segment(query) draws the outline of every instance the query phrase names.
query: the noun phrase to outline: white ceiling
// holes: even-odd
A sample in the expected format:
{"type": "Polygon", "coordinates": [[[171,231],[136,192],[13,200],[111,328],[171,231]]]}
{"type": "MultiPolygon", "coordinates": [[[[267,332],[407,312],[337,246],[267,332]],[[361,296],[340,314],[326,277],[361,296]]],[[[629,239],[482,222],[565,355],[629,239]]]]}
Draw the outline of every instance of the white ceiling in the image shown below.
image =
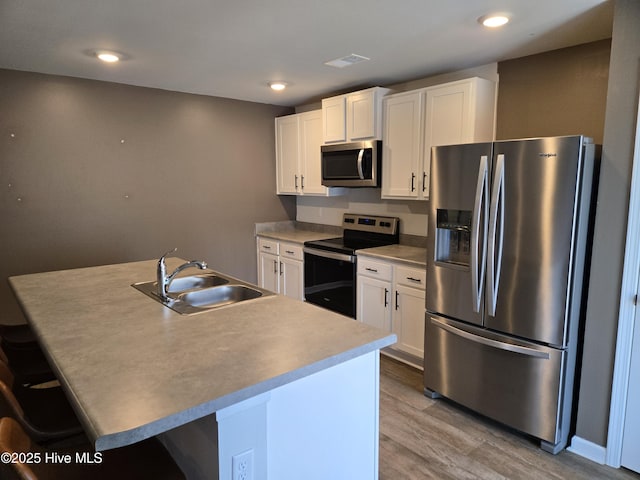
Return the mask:
{"type": "Polygon", "coordinates": [[[56,74],[281,105],[294,106],[334,92],[362,86],[386,85],[606,38],[611,36],[613,4],[610,0],[183,0],[0,0],[0,68],[56,74]],[[508,12],[513,20],[500,30],[488,30],[477,23],[478,17],[494,11],[508,12]],[[89,53],[95,49],[109,49],[125,53],[129,58],[115,65],[102,64],[89,53]],[[372,60],[341,69],[325,66],[324,62],[353,53],[368,57],[372,60]],[[285,92],[275,93],[266,86],[270,80],[283,80],[291,84],[285,92]]]}

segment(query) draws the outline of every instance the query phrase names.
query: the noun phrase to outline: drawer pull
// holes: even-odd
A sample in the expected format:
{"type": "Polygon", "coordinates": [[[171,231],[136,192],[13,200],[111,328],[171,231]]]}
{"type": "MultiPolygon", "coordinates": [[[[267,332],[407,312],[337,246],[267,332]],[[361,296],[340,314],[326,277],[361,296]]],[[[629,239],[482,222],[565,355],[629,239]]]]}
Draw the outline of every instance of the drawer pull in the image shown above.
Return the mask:
{"type": "Polygon", "coordinates": [[[421,279],[412,277],[406,277],[407,280],[415,282],[421,283],[421,279]]]}
{"type": "Polygon", "coordinates": [[[293,255],[295,252],[290,250],[286,250],[285,253],[293,255]]]}
{"type": "Polygon", "coordinates": [[[265,245],[263,245],[262,248],[270,250],[271,248],[271,246],[265,245]]]}
{"type": "Polygon", "coordinates": [[[376,273],[378,273],[378,270],[373,268],[367,267],[366,266],[365,270],[376,273]]]}

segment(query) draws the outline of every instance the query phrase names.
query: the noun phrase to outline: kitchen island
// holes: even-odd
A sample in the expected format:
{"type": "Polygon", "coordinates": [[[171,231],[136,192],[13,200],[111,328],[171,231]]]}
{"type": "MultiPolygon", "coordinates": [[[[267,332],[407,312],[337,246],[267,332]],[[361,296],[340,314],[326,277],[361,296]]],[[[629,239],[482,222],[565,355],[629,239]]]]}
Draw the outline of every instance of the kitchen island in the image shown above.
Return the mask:
{"type": "MultiPolygon", "coordinates": [[[[19,276],[8,279],[49,360],[97,451],[125,446],[158,435],[189,479],[234,479],[233,468],[251,469],[254,479],[377,478],[378,428],[379,350],[395,342],[395,336],[309,304],[278,295],[267,296],[189,316],[180,315],[133,288],[131,284],[155,279],[156,260],[19,276]]],[[[169,272],[184,261],[177,258],[166,259],[169,272]]]]}

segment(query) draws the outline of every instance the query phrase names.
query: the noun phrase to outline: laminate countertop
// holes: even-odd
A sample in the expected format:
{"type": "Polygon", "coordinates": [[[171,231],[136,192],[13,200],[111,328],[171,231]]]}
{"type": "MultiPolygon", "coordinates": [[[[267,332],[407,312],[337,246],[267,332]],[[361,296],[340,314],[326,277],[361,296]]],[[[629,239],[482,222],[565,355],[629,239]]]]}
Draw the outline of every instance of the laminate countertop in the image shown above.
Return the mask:
{"type": "Polygon", "coordinates": [[[339,233],[330,233],[299,229],[290,229],[286,230],[266,231],[257,233],[257,236],[265,238],[269,238],[274,240],[283,241],[300,244],[303,244],[307,241],[312,241],[338,237],[343,236],[339,233]]]}
{"type": "Polygon", "coordinates": [[[381,260],[397,262],[420,268],[426,268],[426,249],[421,247],[417,247],[398,244],[384,246],[364,249],[356,251],[358,256],[366,256],[376,258],[381,260]]]}
{"type": "MultiPolygon", "coordinates": [[[[338,227],[326,227],[328,231],[323,231],[298,227],[288,222],[282,222],[283,226],[279,223],[265,224],[259,224],[260,226],[267,225],[256,232],[256,236],[281,241],[285,241],[293,243],[302,244],[307,241],[318,240],[343,236],[339,231],[329,229],[338,227]]],[[[426,248],[412,245],[398,244],[385,246],[363,249],[357,251],[357,255],[365,255],[383,260],[402,263],[419,268],[426,268],[426,248]]],[[[420,238],[413,236],[407,236],[413,238],[420,238]]]]}
{"type": "MultiPolygon", "coordinates": [[[[395,336],[327,310],[280,295],[272,295],[190,316],[180,315],[133,288],[131,284],[155,279],[156,260],[10,277],[9,281],[50,362],[96,449],[103,450],[130,444],[187,423],[259,394],[394,343],[395,336]]],[[[167,262],[168,272],[177,267],[183,260],[171,257],[167,262]]],[[[199,270],[187,270],[186,274],[203,273],[199,270]]]]}

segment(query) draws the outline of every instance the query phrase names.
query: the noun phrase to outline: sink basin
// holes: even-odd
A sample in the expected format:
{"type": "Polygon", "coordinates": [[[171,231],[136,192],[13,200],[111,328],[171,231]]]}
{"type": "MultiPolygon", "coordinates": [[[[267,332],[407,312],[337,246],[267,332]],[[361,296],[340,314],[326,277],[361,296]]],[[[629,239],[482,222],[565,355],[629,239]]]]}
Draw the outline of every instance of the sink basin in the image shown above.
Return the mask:
{"type": "Polygon", "coordinates": [[[256,289],[242,285],[237,285],[233,284],[192,291],[180,294],[175,301],[183,302],[193,307],[206,307],[227,305],[255,298],[262,296],[262,292],[256,289]]]}
{"type": "Polygon", "coordinates": [[[135,283],[132,286],[149,297],[182,315],[190,315],[205,312],[213,309],[231,305],[273,294],[273,293],[245,283],[231,277],[226,277],[216,273],[205,274],[175,278],[168,288],[168,298],[165,302],[157,295],[157,281],[135,283]]]}
{"type": "Polygon", "coordinates": [[[168,291],[170,293],[183,292],[189,290],[207,288],[222,285],[229,283],[229,280],[214,274],[204,274],[202,275],[198,275],[183,277],[179,277],[174,279],[169,286],[168,291]]]}

